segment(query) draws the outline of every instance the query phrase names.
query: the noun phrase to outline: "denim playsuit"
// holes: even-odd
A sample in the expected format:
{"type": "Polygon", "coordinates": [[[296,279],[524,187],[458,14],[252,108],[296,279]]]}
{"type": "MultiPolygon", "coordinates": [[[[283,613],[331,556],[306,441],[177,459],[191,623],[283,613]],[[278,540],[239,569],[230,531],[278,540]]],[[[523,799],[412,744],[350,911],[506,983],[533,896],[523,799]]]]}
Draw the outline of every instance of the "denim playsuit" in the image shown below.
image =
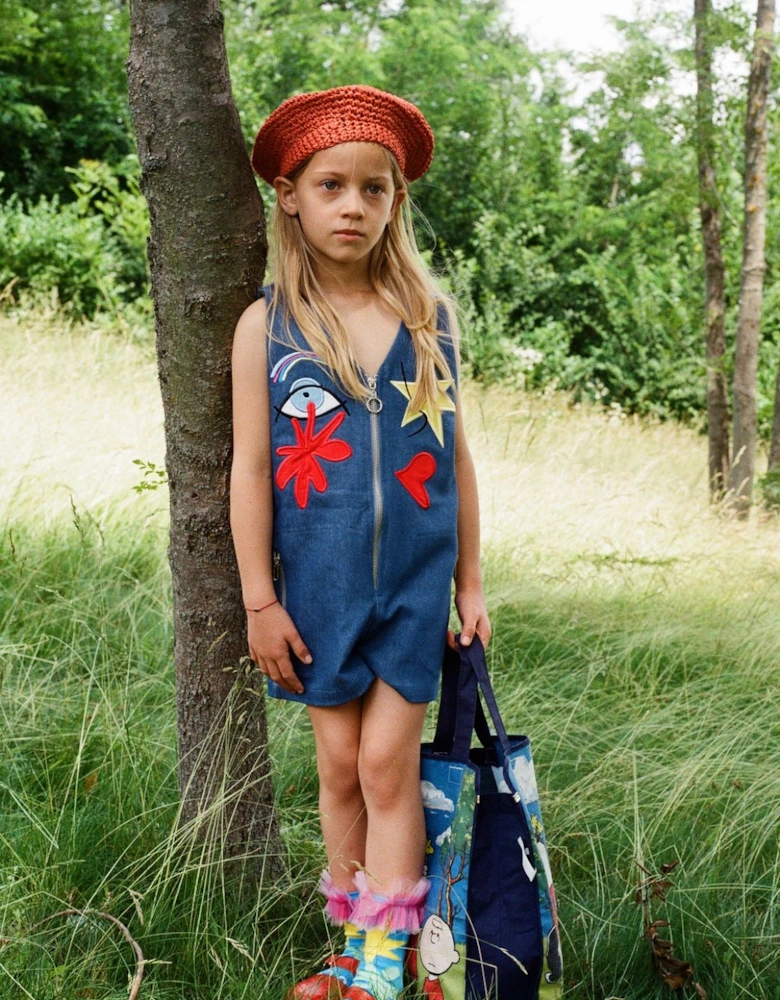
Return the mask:
{"type": "Polygon", "coordinates": [[[411,408],[415,376],[415,358],[411,334],[403,322],[375,378],[365,377],[372,397],[366,401],[348,398],[310,348],[292,317],[270,307],[272,286],[261,290],[268,304],[268,363],[273,471],[273,574],[277,595],[291,617],[314,659],[309,666],[292,656],[293,666],[305,689],[303,695],[291,694],[269,680],[270,695],[318,706],[335,706],[364,695],[378,676],[411,702],[427,702],[436,698],[450,608],[451,586],[457,554],[457,490],[455,472],[455,353],[441,308],[442,347],[454,378],[439,380],[440,396],[421,413],[411,408]]]}

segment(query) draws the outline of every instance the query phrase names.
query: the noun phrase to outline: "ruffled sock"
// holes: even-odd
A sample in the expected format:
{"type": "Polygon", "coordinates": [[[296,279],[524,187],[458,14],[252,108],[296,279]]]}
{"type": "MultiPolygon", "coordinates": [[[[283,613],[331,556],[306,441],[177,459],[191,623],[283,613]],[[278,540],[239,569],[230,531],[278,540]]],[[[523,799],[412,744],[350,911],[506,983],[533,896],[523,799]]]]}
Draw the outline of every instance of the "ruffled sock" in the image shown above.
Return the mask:
{"type": "Polygon", "coordinates": [[[422,879],[413,886],[392,885],[389,895],[374,894],[369,888],[365,872],[358,872],[354,877],[360,893],[352,918],[356,925],[365,929],[364,951],[356,974],[344,1000],[396,1000],[403,988],[403,976],[406,948],[410,934],[419,932],[429,885],[428,879],[422,879]]]}
{"type": "MultiPolygon", "coordinates": [[[[409,937],[408,931],[395,932],[376,928],[365,932],[364,954],[350,988],[347,992],[347,997],[353,997],[356,990],[362,990],[375,1000],[396,1000],[403,988],[403,975],[406,947],[409,937]]],[[[360,1000],[364,999],[359,993],[360,1000]]]]}
{"type": "Polygon", "coordinates": [[[332,976],[339,979],[345,986],[349,986],[354,978],[355,971],[363,955],[365,931],[355,926],[351,918],[359,897],[358,890],[349,891],[339,890],[334,886],[329,872],[323,871],[319,889],[326,897],[324,912],[332,924],[343,927],[345,943],[339,954],[331,957],[327,965],[319,974],[332,976]]]}
{"type": "Polygon", "coordinates": [[[344,929],[345,943],[343,950],[330,956],[321,970],[291,987],[285,995],[285,1000],[337,1000],[344,996],[354,977],[363,954],[365,931],[355,926],[351,918],[358,899],[358,892],[338,889],[334,884],[329,873],[324,870],[319,887],[326,898],[324,910],[329,922],[344,929]]]}

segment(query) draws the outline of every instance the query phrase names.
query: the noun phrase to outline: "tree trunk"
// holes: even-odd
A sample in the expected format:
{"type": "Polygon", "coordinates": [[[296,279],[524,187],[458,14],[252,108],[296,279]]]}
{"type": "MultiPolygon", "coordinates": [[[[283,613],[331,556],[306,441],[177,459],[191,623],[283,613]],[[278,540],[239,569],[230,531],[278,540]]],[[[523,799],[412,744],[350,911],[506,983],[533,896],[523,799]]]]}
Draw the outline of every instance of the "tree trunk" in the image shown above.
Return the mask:
{"type": "Polygon", "coordinates": [[[771,471],[780,470],[780,366],[779,364],[777,375],[774,407],[773,424],[768,468],[771,471]]]}
{"type": "Polygon", "coordinates": [[[273,871],[280,853],[273,806],[263,697],[258,678],[241,659],[246,652],[245,617],[230,530],[228,485],[231,456],[231,404],[230,353],[235,323],[263,280],[266,249],[262,204],[251,171],[232,95],[218,0],[131,0],[131,39],[128,66],[129,93],[144,189],[152,221],[148,247],[156,322],[158,366],[164,410],[171,521],[169,554],[173,580],[176,689],[179,750],[179,780],[184,821],[231,856],[262,849],[273,871]]]}
{"type": "Polygon", "coordinates": [[[775,0],[759,0],[749,81],[745,134],[744,217],[743,251],[734,378],[734,431],[733,458],[729,482],[740,517],[748,515],[754,479],[757,429],[756,383],[763,283],[765,271],[767,110],[767,99],[774,40],[775,0]]]}
{"type": "Polygon", "coordinates": [[[714,141],[711,32],[712,0],[694,0],[694,20],[696,36],[697,102],[697,146],[700,211],[705,269],[705,291],[708,445],[708,479],[711,499],[716,500],[723,495],[729,471],[729,430],[728,391],[724,368],[725,352],[724,314],[724,267],[721,246],[721,232],[716,177],[714,141]]]}

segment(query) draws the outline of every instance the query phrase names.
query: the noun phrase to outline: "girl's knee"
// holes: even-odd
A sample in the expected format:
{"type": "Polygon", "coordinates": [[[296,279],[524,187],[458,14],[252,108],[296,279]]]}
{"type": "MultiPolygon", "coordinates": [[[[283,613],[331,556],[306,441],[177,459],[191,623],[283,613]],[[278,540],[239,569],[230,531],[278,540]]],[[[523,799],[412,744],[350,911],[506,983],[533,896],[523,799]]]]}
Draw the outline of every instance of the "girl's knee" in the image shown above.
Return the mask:
{"type": "Polygon", "coordinates": [[[398,805],[400,799],[419,790],[419,752],[413,755],[405,751],[397,754],[388,751],[387,746],[380,743],[362,743],[358,759],[358,772],[361,790],[367,805],[383,810],[398,805]]]}
{"type": "Polygon", "coordinates": [[[338,747],[330,747],[326,752],[319,750],[317,761],[318,773],[321,791],[342,798],[348,798],[360,792],[360,785],[358,767],[358,746],[347,745],[338,747]]]}

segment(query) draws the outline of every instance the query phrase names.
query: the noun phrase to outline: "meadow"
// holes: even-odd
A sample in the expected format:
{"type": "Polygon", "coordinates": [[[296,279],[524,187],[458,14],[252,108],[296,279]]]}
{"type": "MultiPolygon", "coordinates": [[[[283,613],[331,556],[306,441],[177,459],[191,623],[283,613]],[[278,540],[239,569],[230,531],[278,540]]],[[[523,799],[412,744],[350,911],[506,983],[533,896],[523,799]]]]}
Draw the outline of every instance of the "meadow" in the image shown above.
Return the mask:
{"type": "MultiPolygon", "coordinates": [[[[482,497],[487,591],[495,630],[488,661],[508,728],[531,735],[560,908],[567,997],[573,1000],[655,1000],[670,994],[653,969],[636,892],[644,873],[678,860],[663,899],[653,899],[653,917],[669,921],[668,935],[712,1000],[778,1000],[780,980],[780,521],[757,510],[747,524],[708,507],[703,437],[680,425],[652,423],[543,395],[469,384],[464,397],[482,497]]],[[[176,751],[165,490],[134,492],[142,474],[134,460],[163,463],[162,419],[151,347],[98,324],[69,328],[59,316],[20,311],[0,317],[0,512],[0,998],[126,998],[135,967],[131,949],[114,927],[97,918],[70,916],[30,929],[62,908],[96,908],[122,919],[147,956],[142,1000],[280,1000],[291,978],[304,974],[329,945],[315,894],[323,858],[317,834],[316,785],[311,734],[301,707],[270,705],[270,746],[289,873],[259,890],[222,867],[219,839],[194,840],[177,826],[176,751]]]]}

